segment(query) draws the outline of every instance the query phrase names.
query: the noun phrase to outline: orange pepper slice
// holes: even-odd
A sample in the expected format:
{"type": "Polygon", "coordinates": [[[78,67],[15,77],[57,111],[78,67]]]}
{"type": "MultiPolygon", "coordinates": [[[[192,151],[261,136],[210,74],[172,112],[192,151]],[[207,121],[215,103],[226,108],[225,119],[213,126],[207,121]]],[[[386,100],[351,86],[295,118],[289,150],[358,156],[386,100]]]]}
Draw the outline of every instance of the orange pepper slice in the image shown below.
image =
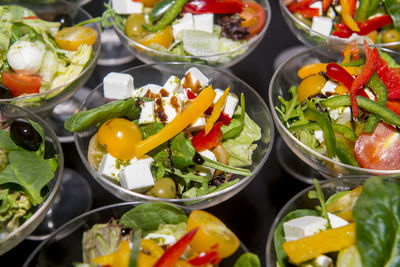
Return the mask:
{"type": "Polygon", "coordinates": [[[224,92],[223,94],[217,101],[214,105],[213,110],[210,116],[207,121],[206,125],[205,126],[205,134],[207,135],[212,128],[214,123],[217,121],[224,107],[226,99],[228,95],[230,88],[229,86],[224,92]]]}

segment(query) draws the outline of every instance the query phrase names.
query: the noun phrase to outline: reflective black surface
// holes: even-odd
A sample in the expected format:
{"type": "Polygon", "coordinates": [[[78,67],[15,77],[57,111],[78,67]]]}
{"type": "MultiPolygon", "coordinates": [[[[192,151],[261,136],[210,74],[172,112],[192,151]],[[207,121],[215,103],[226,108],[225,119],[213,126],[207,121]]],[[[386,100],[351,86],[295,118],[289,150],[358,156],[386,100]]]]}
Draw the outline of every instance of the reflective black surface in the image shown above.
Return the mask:
{"type": "MultiPolygon", "coordinates": [[[[292,177],[279,165],[276,154],[276,145],[273,150],[267,162],[254,181],[250,184],[245,189],[229,200],[206,210],[216,215],[234,231],[249,250],[259,255],[262,265],[265,266],[265,248],[268,233],[273,220],[281,207],[293,196],[307,186],[292,177]]],[[[272,18],[270,26],[264,38],[257,48],[245,59],[231,68],[232,72],[253,87],[263,98],[267,104],[267,92],[270,80],[273,74],[273,61],[279,53],[287,48],[300,44],[287,27],[282,17],[277,0],[270,0],[272,11],[272,18]]],[[[92,209],[120,201],[105,190],[94,180],[85,168],[79,157],[74,143],[63,144],[65,159],[65,167],[70,168],[78,172],[87,179],[91,187],[93,195],[92,209]]],[[[1,256],[2,264],[6,262],[5,266],[20,266],[40,242],[26,240],[5,255],[1,256]]],[[[97,66],[86,86],[94,89],[102,80],[105,75],[112,71],[122,71],[128,68],[142,64],[138,59],[129,63],[114,67],[97,66]]],[[[102,0],[94,0],[83,7],[94,16],[99,16],[101,12],[102,0]]],[[[274,141],[278,141],[278,133],[274,141]]]]}

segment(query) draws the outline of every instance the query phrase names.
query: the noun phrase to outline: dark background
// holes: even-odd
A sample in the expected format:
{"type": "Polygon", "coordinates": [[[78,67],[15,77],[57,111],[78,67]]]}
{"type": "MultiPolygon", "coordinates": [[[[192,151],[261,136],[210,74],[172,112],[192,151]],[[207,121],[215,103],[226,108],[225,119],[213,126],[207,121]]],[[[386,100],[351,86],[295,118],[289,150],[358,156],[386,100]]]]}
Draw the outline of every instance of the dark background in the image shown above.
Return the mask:
{"type": "MultiPolygon", "coordinates": [[[[229,226],[231,230],[237,234],[239,238],[247,247],[250,251],[259,255],[262,265],[265,266],[265,251],[268,234],[272,223],[279,210],[289,199],[307,185],[297,181],[282,169],[276,158],[276,144],[266,163],[254,181],[242,191],[229,200],[206,210],[216,215],[229,226]]],[[[270,81],[273,74],[273,62],[276,56],[284,49],[301,44],[289,30],[284,21],[280,12],[278,0],[270,0],[272,12],[272,18],[268,29],[263,39],[256,49],[245,59],[230,69],[234,74],[252,86],[262,97],[268,104],[267,94],[270,81]]],[[[74,143],[62,144],[65,156],[65,167],[74,169],[87,179],[91,187],[93,195],[92,209],[120,201],[99,185],[91,176],[83,165],[76,150],[74,143]]],[[[1,257],[0,266],[21,266],[39,242],[26,240],[1,257]]],[[[142,64],[139,60],[135,60],[130,63],[114,67],[97,66],[86,86],[94,89],[102,80],[105,75],[112,71],[121,71],[134,66],[142,64]]],[[[101,16],[103,0],[94,0],[83,7],[93,16],[101,16]]],[[[279,136],[276,131],[275,144],[279,136]]]]}

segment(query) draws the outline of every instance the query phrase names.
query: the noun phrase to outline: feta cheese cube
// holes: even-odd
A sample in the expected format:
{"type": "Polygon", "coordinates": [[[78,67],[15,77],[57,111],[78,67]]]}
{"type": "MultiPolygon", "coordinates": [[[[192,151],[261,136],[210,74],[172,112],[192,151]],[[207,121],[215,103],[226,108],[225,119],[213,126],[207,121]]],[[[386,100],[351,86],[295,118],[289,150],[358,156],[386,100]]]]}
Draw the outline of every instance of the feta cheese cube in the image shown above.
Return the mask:
{"type": "Polygon", "coordinates": [[[206,13],[204,14],[195,15],[193,16],[194,28],[195,30],[204,31],[209,33],[213,33],[214,19],[214,15],[211,13],[206,13]]]}
{"type": "Polygon", "coordinates": [[[187,86],[192,89],[198,87],[195,85],[199,85],[201,89],[209,85],[209,79],[198,69],[195,67],[193,67],[186,71],[185,76],[181,81],[181,85],[183,86],[183,85],[187,84],[185,80],[190,79],[190,81],[188,80],[187,82],[190,83],[190,86],[187,86]]]}
{"type": "Polygon", "coordinates": [[[179,20],[176,22],[172,24],[172,28],[173,34],[175,40],[182,40],[183,34],[183,30],[192,30],[194,29],[194,25],[193,16],[191,13],[185,13],[183,17],[179,20]]]}
{"type": "Polygon", "coordinates": [[[154,99],[155,98],[160,96],[160,92],[162,88],[161,86],[154,84],[149,84],[145,85],[136,90],[134,90],[133,95],[135,97],[146,97],[154,99]]]}
{"type": "Polygon", "coordinates": [[[104,77],[103,82],[103,88],[104,96],[105,98],[114,99],[123,99],[127,98],[132,97],[134,90],[134,81],[132,76],[128,74],[112,72],[110,73],[104,77]]]}
{"type": "Polygon", "coordinates": [[[238,99],[235,97],[229,94],[227,96],[224,108],[224,113],[230,117],[231,119],[235,111],[236,107],[238,103],[238,99]]]}
{"type": "Polygon", "coordinates": [[[321,130],[316,130],[315,132],[314,130],[314,135],[320,144],[322,144],[324,142],[323,131],[321,130]]]}
{"type": "Polygon", "coordinates": [[[333,261],[330,257],[323,255],[321,255],[316,258],[315,258],[313,262],[316,263],[316,266],[323,267],[332,267],[333,265],[333,261]]]}
{"type": "Polygon", "coordinates": [[[351,109],[350,107],[338,107],[340,108],[332,109],[328,109],[330,118],[331,118],[334,123],[343,124],[345,124],[351,121],[352,116],[351,109]]]}
{"type": "Polygon", "coordinates": [[[180,99],[176,96],[173,96],[169,97],[155,98],[155,104],[154,108],[156,116],[156,118],[159,122],[168,123],[172,121],[181,110],[182,106],[182,103],[180,99]]]}
{"type": "Polygon", "coordinates": [[[291,241],[303,238],[304,237],[313,235],[322,231],[326,229],[327,224],[327,220],[321,217],[315,216],[303,216],[283,223],[284,232],[286,241],[291,241]]]}
{"type": "Polygon", "coordinates": [[[206,124],[206,121],[204,116],[199,117],[193,124],[192,124],[186,129],[191,132],[194,131],[199,131],[203,130],[206,124]]]}
{"type": "Polygon", "coordinates": [[[151,188],[154,184],[154,180],[151,171],[150,166],[153,161],[153,158],[147,158],[143,159],[134,159],[130,161],[131,164],[127,166],[123,169],[119,175],[119,181],[122,187],[128,190],[131,190],[137,192],[144,192],[151,188]]]}
{"type": "Polygon", "coordinates": [[[340,217],[330,213],[328,213],[328,215],[331,225],[332,228],[336,228],[344,226],[350,223],[348,223],[348,222],[340,217]]]}
{"type": "Polygon", "coordinates": [[[337,93],[336,92],[335,90],[338,85],[335,82],[328,80],[325,84],[323,88],[321,89],[321,93],[325,95],[326,96],[332,95],[337,93]]]}
{"type": "Polygon", "coordinates": [[[173,235],[169,235],[153,233],[150,233],[143,238],[145,239],[151,239],[155,241],[160,246],[168,245],[172,245],[176,243],[177,240],[176,239],[173,235]]]}
{"type": "Polygon", "coordinates": [[[154,103],[154,101],[148,101],[150,102],[145,102],[140,105],[141,109],[140,117],[139,120],[139,124],[143,124],[155,122],[154,103]]]}
{"type": "Polygon", "coordinates": [[[129,0],[112,0],[112,6],[114,10],[117,14],[126,14],[139,13],[143,13],[144,7],[143,3],[141,2],[129,0]]]}
{"type": "Polygon", "coordinates": [[[182,94],[181,90],[178,90],[181,88],[180,83],[180,79],[177,77],[173,75],[168,78],[168,79],[165,83],[163,87],[167,92],[171,93],[176,92],[181,92],[182,94]]]}
{"type": "Polygon", "coordinates": [[[323,1],[317,1],[308,6],[311,8],[315,8],[319,10],[319,16],[323,15],[322,14],[322,10],[323,12],[322,7],[323,9],[322,2],[323,1]]]}
{"type": "Polygon", "coordinates": [[[322,17],[314,16],[312,20],[312,30],[313,30],[323,35],[328,36],[330,35],[332,28],[333,24],[333,20],[330,18],[326,17],[322,17]]]}
{"type": "MultiPolygon", "coordinates": [[[[204,176],[208,176],[212,178],[214,174],[215,170],[216,169],[202,166],[198,166],[200,171],[200,176],[201,175],[204,176]],[[206,174],[204,175],[201,174],[202,172],[206,174]]],[[[201,155],[205,157],[214,161],[217,161],[217,159],[215,155],[212,151],[208,150],[204,150],[204,151],[198,153],[201,155]]]]}
{"type": "Polygon", "coordinates": [[[119,180],[119,175],[121,171],[121,170],[124,166],[124,162],[115,158],[110,154],[106,153],[103,157],[99,165],[98,169],[98,173],[107,178],[117,181],[119,180]]]}

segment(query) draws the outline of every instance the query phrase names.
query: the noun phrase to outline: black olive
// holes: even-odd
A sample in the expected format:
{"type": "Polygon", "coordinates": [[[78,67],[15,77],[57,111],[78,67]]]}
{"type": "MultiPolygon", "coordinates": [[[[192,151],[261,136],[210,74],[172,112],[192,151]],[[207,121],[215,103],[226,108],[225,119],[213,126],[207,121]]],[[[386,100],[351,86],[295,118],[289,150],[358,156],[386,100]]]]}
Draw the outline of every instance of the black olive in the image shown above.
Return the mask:
{"type": "Polygon", "coordinates": [[[70,15],[65,13],[61,13],[57,15],[53,18],[53,21],[58,22],[60,22],[60,29],[64,28],[65,27],[71,27],[72,25],[72,19],[70,15]]]}
{"type": "Polygon", "coordinates": [[[9,88],[2,84],[0,84],[0,99],[6,99],[11,98],[13,97],[9,88]]]}
{"type": "Polygon", "coordinates": [[[10,136],[14,143],[23,148],[32,151],[36,151],[39,147],[42,142],[42,139],[40,135],[28,121],[21,119],[17,119],[11,123],[10,130],[10,136]]]}
{"type": "Polygon", "coordinates": [[[126,236],[126,235],[130,234],[131,230],[130,228],[122,228],[121,230],[121,234],[122,236],[126,236]]]}

